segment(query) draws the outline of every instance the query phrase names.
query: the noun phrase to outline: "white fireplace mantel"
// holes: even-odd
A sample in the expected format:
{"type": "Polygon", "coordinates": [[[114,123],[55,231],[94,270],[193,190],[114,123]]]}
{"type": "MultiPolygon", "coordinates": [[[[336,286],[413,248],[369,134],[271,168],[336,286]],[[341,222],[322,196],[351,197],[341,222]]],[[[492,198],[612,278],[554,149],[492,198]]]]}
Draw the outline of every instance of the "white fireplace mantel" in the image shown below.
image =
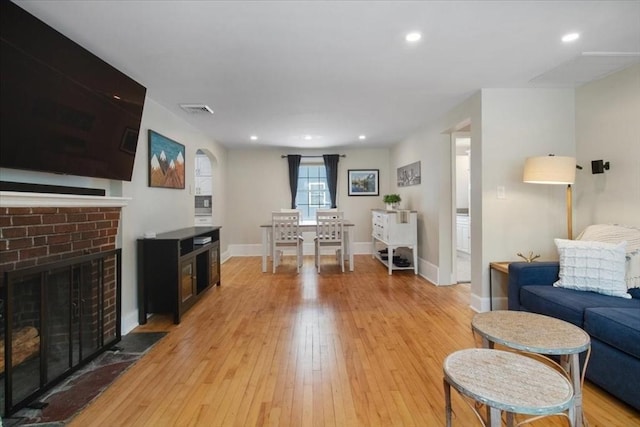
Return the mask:
{"type": "Polygon", "coordinates": [[[0,207],[6,208],[21,207],[125,207],[132,198],[122,197],[89,196],[83,195],[75,195],[59,194],[0,191],[0,207]]]}

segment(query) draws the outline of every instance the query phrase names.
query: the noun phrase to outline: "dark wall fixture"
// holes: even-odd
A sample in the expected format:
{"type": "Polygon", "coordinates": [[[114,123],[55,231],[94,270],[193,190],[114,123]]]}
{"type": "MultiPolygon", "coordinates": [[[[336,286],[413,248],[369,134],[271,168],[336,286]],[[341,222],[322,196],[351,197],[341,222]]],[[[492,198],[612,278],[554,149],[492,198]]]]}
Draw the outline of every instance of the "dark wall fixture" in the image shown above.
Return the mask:
{"type": "Polygon", "coordinates": [[[591,162],[592,170],[592,174],[599,174],[604,173],[604,170],[609,170],[610,168],[610,162],[605,162],[602,160],[595,160],[591,162]]]}

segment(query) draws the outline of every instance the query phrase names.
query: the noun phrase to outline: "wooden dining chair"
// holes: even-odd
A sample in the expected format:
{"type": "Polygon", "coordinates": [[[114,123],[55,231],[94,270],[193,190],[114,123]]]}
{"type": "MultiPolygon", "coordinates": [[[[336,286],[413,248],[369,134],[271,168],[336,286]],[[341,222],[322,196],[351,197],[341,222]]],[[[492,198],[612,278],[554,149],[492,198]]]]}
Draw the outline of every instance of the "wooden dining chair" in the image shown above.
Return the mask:
{"type": "Polygon", "coordinates": [[[320,255],[322,247],[335,247],[337,259],[339,260],[343,274],[344,272],[344,251],[345,247],[344,234],[344,223],[343,212],[335,211],[316,211],[316,227],[315,248],[315,262],[319,274],[321,269],[320,255]]]}
{"type": "Polygon", "coordinates": [[[302,264],[303,256],[303,238],[299,231],[300,211],[289,211],[287,212],[272,212],[272,253],[273,273],[276,273],[276,268],[279,264],[283,255],[283,249],[295,247],[297,260],[296,259],[297,271],[298,273],[302,264]]]}

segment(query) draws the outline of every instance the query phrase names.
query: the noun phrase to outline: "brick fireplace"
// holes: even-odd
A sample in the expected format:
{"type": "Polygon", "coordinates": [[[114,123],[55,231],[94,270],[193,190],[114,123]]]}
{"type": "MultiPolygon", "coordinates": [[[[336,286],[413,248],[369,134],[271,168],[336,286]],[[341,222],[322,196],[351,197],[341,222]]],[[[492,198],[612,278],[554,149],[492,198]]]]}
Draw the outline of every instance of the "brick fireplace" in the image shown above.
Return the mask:
{"type": "Polygon", "coordinates": [[[0,287],[2,291],[0,314],[4,324],[1,337],[3,347],[1,397],[4,402],[4,416],[26,405],[44,391],[120,340],[120,250],[116,249],[121,209],[127,203],[121,198],[0,192],[0,287]]]}
{"type": "Polygon", "coordinates": [[[45,264],[81,255],[114,249],[120,218],[120,207],[1,207],[0,212],[0,272],[45,264]]]}

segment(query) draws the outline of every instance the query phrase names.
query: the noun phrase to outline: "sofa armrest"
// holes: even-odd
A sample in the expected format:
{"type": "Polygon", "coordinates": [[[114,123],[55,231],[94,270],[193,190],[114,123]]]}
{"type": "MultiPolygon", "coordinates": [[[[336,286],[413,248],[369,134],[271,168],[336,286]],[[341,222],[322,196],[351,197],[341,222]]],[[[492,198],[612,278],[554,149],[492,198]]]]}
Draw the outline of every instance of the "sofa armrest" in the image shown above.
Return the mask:
{"type": "Polygon", "coordinates": [[[556,260],[549,262],[534,262],[530,263],[522,262],[509,263],[508,301],[508,310],[521,310],[520,301],[520,289],[524,286],[550,286],[558,280],[559,268],[559,264],[556,260]]]}

